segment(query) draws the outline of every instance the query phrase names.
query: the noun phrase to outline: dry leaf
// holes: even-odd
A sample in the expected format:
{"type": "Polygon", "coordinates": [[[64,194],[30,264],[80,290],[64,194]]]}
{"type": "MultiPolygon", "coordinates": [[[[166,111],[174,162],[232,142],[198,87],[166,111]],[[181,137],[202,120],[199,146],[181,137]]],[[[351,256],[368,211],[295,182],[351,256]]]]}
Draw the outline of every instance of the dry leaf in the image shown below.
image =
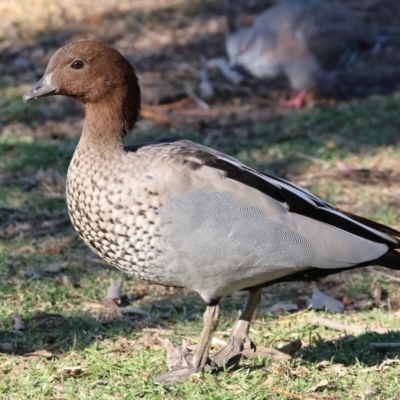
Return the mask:
{"type": "Polygon", "coordinates": [[[326,360],[322,360],[324,361],[319,362],[316,366],[318,370],[322,370],[330,366],[331,365],[330,361],[326,360]]]}
{"type": "Polygon", "coordinates": [[[363,381],[362,383],[361,381],[361,389],[364,395],[372,395],[376,393],[376,389],[373,387],[368,383],[363,381]]]}
{"type": "Polygon", "coordinates": [[[45,272],[52,273],[57,273],[61,271],[64,267],[64,265],[60,263],[53,263],[43,269],[45,272]]]}
{"type": "Polygon", "coordinates": [[[346,296],[345,297],[344,296],[342,300],[343,304],[347,307],[348,306],[350,306],[354,304],[354,301],[346,296]]]}
{"type": "Polygon", "coordinates": [[[80,378],[84,377],[89,376],[92,374],[86,370],[86,368],[79,366],[75,366],[73,367],[65,367],[59,370],[58,372],[63,375],[64,378],[80,378]]]}
{"type": "Polygon", "coordinates": [[[304,366],[299,365],[299,366],[296,367],[296,369],[293,369],[290,371],[292,375],[297,376],[305,376],[311,373],[311,371],[307,368],[304,366]]]}
{"type": "Polygon", "coordinates": [[[372,296],[374,299],[374,300],[378,302],[381,301],[382,297],[382,286],[378,284],[376,284],[372,286],[371,291],[372,296]]]}
{"type": "Polygon", "coordinates": [[[326,379],[321,380],[321,381],[311,388],[308,390],[311,392],[321,391],[331,386],[331,382],[330,382],[326,379]]]}
{"type": "Polygon", "coordinates": [[[14,373],[18,373],[24,371],[26,369],[26,365],[22,363],[18,365],[13,368],[12,371],[14,373]]]}
{"type": "Polygon", "coordinates": [[[274,378],[271,376],[269,377],[264,381],[262,385],[265,386],[273,386],[274,382],[274,378]]]}
{"type": "Polygon", "coordinates": [[[338,377],[343,377],[347,375],[348,373],[348,371],[346,367],[342,364],[334,364],[332,368],[335,373],[336,373],[338,377]]]}
{"type": "Polygon", "coordinates": [[[43,349],[32,352],[23,354],[23,357],[26,358],[39,358],[43,357],[49,359],[54,358],[54,354],[46,350],[43,349]]]}
{"type": "Polygon", "coordinates": [[[226,384],[223,386],[227,389],[232,390],[239,390],[243,388],[238,384],[226,384]]]}
{"type": "Polygon", "coordinates": [[[298,305],[290,302],[286,303],[281,302],[283,303],[279,303],[275,304],[271,307],[265,310],[266,312],[270,312],[276,314],[282,314],[282,312],[289,311],[298,311],[298,305]]]}
{"type": "Polygon", "coordinates": [[[337,313],[343,312],[344,308],[344,304],[330,296],[323,293],[313,283],[312,288],[313,293],[311,298],[308,302],[312,307],[313,309],[318,310],[326,308],[328,310],[337,313]]]}
{"type": "Polygon", "coordinates": [[[12,318],[14,322],[13,329],[17,331],[21,331],[26,329],[26,326],[22,319],[20,315],[14,313],[14,314],[11,315],[11,319],[12,318]]]}

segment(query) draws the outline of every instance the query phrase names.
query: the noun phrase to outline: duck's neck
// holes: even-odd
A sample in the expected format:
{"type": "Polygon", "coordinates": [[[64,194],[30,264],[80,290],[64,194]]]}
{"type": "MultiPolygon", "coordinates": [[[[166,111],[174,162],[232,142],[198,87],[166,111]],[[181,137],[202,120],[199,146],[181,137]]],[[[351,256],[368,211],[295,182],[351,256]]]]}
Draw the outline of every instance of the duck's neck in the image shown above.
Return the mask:
{"type": "Polygon", "coordinates": [[[80,146],[91,147],[91,148],[108,152],[123,149],[123,140],[127,133],[127,129],[125,121],[122,114],[121,105],[108,99],[107,102],[100,102],[93,104],[90,103],[85,106],[85,121],[80,142],[80,146]]]}
{"type": "Polygon", "coordinates": [[[119,91],[115,91],[104,99],[95,103],[87,103],[85,106],[85,121],[80,146],[89,147],[101,152],[106,153],[118,151],[122,151],[124,144],[124,138],[133,127],[137,120],[140,107],[140,90],[137,84],[137,79],[135,75],[133,82],[136,86],[128,84],[124,88],[119,91]]]}

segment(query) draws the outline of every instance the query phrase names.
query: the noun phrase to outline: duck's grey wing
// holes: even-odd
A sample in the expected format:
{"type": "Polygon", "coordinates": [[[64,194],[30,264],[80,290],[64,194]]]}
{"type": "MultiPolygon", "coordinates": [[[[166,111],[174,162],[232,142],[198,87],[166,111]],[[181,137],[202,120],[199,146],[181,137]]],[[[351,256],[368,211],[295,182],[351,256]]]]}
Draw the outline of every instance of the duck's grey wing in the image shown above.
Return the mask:
{"type": "MultiPolygon", "coordinates": [[[[366,264],[378,260],[399,248],[400,232],[364,220],[360,221],[339,211],[329,204],[308,192],[286,181],[267,174],[259,173],[238,161],[215,150],[187,141],[151,144],[137,149],[138,153],[147,153],[159,161],[152,163],[151,174],[159,179],[160,185],[156,191],[166,193],[160,212],[162,230],[164,263],[174,272],[165,282],[179,286],[185,286],[197,291],[206,299],[215,298],[246,288],[266,285],[279,280],[303,279],[332,274],[338,271],[366,264]]],[[[382,260],[382,265],[394,268],[393,263],[400,263],[400,255],[396,252],[395,261],[382,260]]]]}
{"type": "Polygon", "coordinates": [[[202,164],[224,172],[227,178],[238,181],[252,188],[256,189],[284,205],[290,211],[336,227],[342,230],[364,238],[386,244],[392,247],[400,248],[400,242],[395,238],[400,238],[400,232],[388,227],[365,218],[341,211],[329,203],[319,198],[308,191],[286,180],[269,174],[259,172],[247,166],[235,158],[207,147],[185,140],[171,142],[170,146],[179,146],[181,155],[194,160],[198,160],[202,164]]]}

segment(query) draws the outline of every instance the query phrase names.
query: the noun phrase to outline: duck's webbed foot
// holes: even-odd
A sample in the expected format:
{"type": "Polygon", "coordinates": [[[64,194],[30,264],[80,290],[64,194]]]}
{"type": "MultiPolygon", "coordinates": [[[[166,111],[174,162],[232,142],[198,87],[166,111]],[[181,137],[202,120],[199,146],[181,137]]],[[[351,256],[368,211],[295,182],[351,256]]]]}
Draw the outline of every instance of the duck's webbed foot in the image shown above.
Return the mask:
{"type": "Polygon", "coordinates": [[[200,339],[196,347],[195,351],[191,351],[184,342],[183,347],[177,347],[167,340],[162,341],[167,350],[167,363],[170,371],[164,373],[159,375],[155,378],[155,383],[166,384],[178,383],[187,379],[193,374],[204,371],[207,364],[211,370],[214,367],[213,362],[210,366],[209,352],[212,336],[216,329],[219,320],[220,312],[219,305],[208,306],[203,317],[204,324],[200,339]]]}
{"type": "Polygon", "coordinates": [[[249,297],[239,319],[235,324],[229,338],[228,344],[211,357],[211,360],[220,368],[224,366],[230,368],[236,365],[240,361],[244,349],[250,354],[252,352],[256,352],[256,347],[252,340],[249,338],[248,333],[252,317],[257,306],[260,300],[261,293],[261,289],[255,289],[249,292],[249,297]]]}

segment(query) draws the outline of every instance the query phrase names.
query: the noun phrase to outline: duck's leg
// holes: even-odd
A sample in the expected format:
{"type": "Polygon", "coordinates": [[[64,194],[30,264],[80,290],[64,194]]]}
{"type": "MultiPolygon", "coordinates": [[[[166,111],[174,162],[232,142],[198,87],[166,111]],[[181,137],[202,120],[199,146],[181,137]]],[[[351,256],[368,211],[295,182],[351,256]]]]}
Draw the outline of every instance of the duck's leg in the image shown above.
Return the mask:
{"type": "Polygon", "coordinates": [[[261,289],[254,289],[249,292],[249,296],[240,316],[238,320],[235,324],[230,335],[229,340],[227,345],[210,358],[219,367],[225,366],[230,367],[237,364],[239,361],[245,344],[248,344],[252,350],[256,351],[256,347],[249,337],[248,334],[250,323],[256,308],[260,301],[261,295],[261,289]]]}
{"type": "Polygon", "coordinates": [[[187,359],[188,367],[175,369],[157,376],[155,379],[155,383],[168,384],[184,381],[184,380],[194,373],[198,372],[202,372],[209,359],[209,351],[213,334],[217,327],[220,315],[220,308],[218,304],[210,306],[207,306],[206,310],[203,316],[203,329],[197,346],[192,358],[191,359],[187,359]]]}

